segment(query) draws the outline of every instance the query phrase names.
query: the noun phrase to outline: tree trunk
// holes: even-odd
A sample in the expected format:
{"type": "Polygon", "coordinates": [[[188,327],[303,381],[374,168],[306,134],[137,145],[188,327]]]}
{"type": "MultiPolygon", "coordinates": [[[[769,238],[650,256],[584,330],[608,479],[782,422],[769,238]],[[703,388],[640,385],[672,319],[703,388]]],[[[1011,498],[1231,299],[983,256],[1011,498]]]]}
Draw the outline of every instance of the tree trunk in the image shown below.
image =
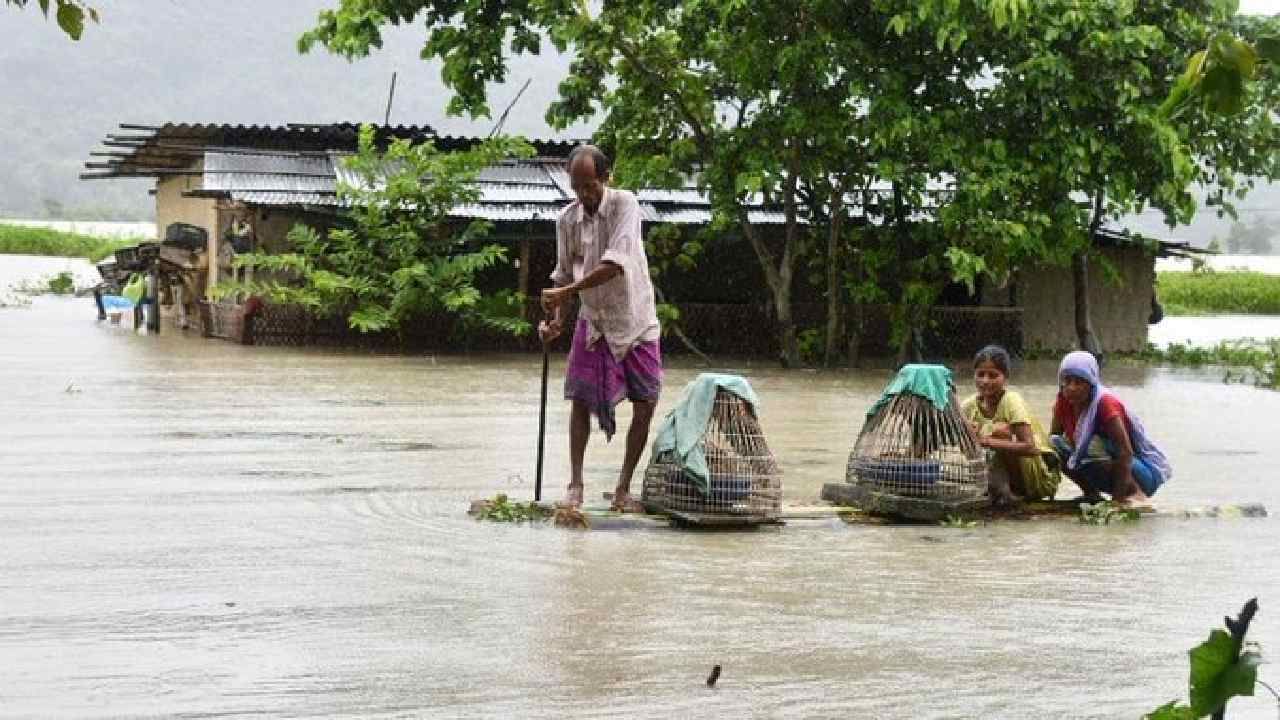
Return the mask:
{"type": "Polygon", "coordinates": [[[1100,359],[1102,355],[1102,349],[1092,328],[1090,301],[1088,291],[1088,251],[1084,250],[1076,253],[1072,260],[1075,312],[1075,327],[1079,348],[1086,350],[1100,359]]]}
{"type": "MultiPolygon", "coordinates": [[[[745,207],[739,207],[739,222],[742,230],[756,254],[770,290],[776,319],[781,365],[785,368],[796,368],[801,366],[797,333],[792,314],[791,291],[795,251],[799,227],[796,212],[796,189],[798,173],[791,171],[784,186],[785,227],[784,244],[781,258],[776,261],[765,240],[750,222],[745,207]]],[[[793,153],[793,167],[796,159],[793,153]]]]}
{"type": "Polygon", "coordinates": [[[842,344],[841,339],[843,299],[843,290],[841,282],[840,241],[843,227],[844,213],[844,184],[836,183],[833,189],[827,247],[827,317],[823,365],[829,368],[835,365],[838,349],[842,344]]]}
{"type": "Polygon", "coordinates": [[[1086,248],[1076,253],[1072,259],[1072,268],[1074,291],[1075,317],[1075,328],[1079,348],[1088,351],[1098,359],[1100,364],[1102,360],[1102,347],[1092,328],[1088,275],[1088,253],[1094,241],[1095,234],[1101,223],[1103,216],[1103,195],[1101,190],[1094,192],[1093,203],[1093,212],[1088,229],[1086,248]]]}
{"type": "Polygon", "coordinates": [[[801,366],[797,329],[792,314],[790,283],[781,287],[774,293],[780,346],[780,362],[783,368],[797,368],[801,366]]]}
{"type": "Polygon", "coordinates": [[[855,301],[852,306],[846,329],[847,355],[847,363],[850,368],[856,368],[860,366],[860,348],[862,339],[864,308],[861,303],[855,301]]]}

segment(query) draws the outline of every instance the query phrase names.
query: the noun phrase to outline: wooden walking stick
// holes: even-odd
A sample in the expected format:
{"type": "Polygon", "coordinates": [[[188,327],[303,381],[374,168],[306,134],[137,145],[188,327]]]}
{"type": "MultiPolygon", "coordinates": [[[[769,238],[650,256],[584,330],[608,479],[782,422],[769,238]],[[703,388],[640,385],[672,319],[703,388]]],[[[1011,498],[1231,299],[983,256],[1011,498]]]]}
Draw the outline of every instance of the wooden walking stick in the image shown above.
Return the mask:
{"type": "Polygon", "coordinates": [[[548,345],[544,340],[543,347],[540,410],[538,436],[537,464],[535,477],[534,502],[540,502],[541,498],[544,457],[545,434],[547,403],[549,360],[549,350],[548,345]]]}

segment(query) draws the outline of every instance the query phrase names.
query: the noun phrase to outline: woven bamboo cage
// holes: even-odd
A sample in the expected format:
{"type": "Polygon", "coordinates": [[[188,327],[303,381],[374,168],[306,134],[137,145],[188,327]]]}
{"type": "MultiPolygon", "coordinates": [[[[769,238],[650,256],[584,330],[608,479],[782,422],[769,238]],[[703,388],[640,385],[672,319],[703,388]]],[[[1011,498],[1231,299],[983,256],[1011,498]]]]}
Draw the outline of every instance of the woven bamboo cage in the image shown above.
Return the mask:
{"type": "Polygon", "coordinates": [[[952,389],[945,410],[941,410],[928,398],[909,392],[902,392],[892,397],[866,420],[848,460],[846,480],[879,497],[932,500],[944,512],[949,503],[966,503],[981,499],[986,494],[988,481],[985,454],[972,430],[964,419],[952,389]]]}
{"type": "Polygon", "coordinates": [[[706,493],[700,483],[685,470],[671,451],[653,457],[645,472],[642,496],[645,506],[659,512],[679,511],[702,514],[738,516],[752,522],[772,522],[780,516],[781,472],[764,436],[751,403],[722,388],[717,390],[712,410],[699,446],[705,456],[708,473],[706,493]]]}

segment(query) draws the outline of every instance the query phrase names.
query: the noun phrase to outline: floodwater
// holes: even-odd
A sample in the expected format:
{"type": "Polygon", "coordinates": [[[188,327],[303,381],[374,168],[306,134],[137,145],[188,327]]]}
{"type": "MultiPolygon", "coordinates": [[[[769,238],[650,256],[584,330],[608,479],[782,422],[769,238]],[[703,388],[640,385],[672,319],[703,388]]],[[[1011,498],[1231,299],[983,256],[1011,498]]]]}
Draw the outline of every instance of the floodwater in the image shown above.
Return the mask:
{"type": "MultiPolygon", "coordinates": [[[[500,492],[531,496],[541,360],[534,355],[396,356],[236,345],[170,333],[150,337],[95,321],[92,299],[42,297],[28,307],[0,311],[0,716],[644,717],[1131,718],[1187,692],[1187,650],[1251,596],[1262,604],[1250,636],[1274,653],[1280,645],[1280,531],[1275,520],[1150,518],[1127,526],[1089,527],[1069,521],[1013,522],[964,530],[935,527],[855,527],[833,522],[748,533],[570,530],[475,523],[464,514],[470,500],[500,492]],[[703,683],[715,663],[724,667],[715,690],[703,683]]],[[[1170,455],[1176,476],[1156,498],[1165,507],[1253,500],[1280,510],[1279,393],[1220,383],[1213,373],[1118,368],[1107,375],[1170,455]]],[[[759,391],[764,430],[784,469],[787,503],[812,503],[824,482],[839,481],[861,417],[888,378],[888,371],[794,372],[735,364],[759,391]]],[[[588,450],[588,493],[611,489],[622,448],[595,435],[588,450]]],[[[548,472],[552,494],[567,471],[566,407],[554,400],[549,413],[548,472]]],[[[1014,377],[1030,403],[1047,416],[1054,370],[1050,364],[1022,368],[1014,377]]],[[[1276,702],[1260,696],[1231,703],[1231,718],[1274,718],[1276,702]]],[[[664,412],[697,368],[677,359],[669,370],[664,412]]],[[[1263,665],[1260,677],[1276,682],[1275,665],[1263,665]]],[[[552,365],[553,389],[564,368],[559,357],[552,365]]]]}
{"type": "Polygon", "coordinates": [[[1225,314],[1206,316],[1165,316],[1160,323],[1148,327],[1148,341],[1158,347],[1166,347],[1171,344],[1179,343],[1197,346],[1214,346],[1221,342],[1246,338],[1261,340],[1280,337],[1280,316],[1270,315],[1236,315],[1225,314]]]}

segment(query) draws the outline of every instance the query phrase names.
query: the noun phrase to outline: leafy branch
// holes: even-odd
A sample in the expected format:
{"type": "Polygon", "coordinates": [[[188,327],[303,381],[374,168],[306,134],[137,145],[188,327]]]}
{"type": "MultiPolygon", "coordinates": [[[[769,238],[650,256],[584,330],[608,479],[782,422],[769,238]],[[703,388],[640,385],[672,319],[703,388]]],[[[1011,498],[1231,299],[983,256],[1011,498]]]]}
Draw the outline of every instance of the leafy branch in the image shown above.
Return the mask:
{"type": "MultiPolygon", "coordinates": [[[[82,36],[86,17],[96,24],[100,21],[99,12],[93,7],[80,0],[37,0],[37,4],[46,18],[49,16],[50,10],[54,9],[55,19],[59,27],[73,40],[78,41],[82,36]]],[[[28,6],[29,0],[5,0],[6,5],[22,8],[28,6]]]]}
{"type": "Polygon", "coordinates": [[[1224,718],[1226,704],[1231,698],[1239,696],[1252,696],[1257,682],[1257,667],[1261,660],[1261,655],[1256,646],[1245,642],[1246,633],[1258,609],[1257,599],[1247,601],[1238,616],[1223,618],[1228,630],[1212,629],[1208,639],[1190,651],[1189,705],[1180,704],[1175,699],[1144,716],[1149,720],[1192,720],[1212,715],[1215,720],[1224,718]]]}
{"type": "Polygon", "coordinates": [[[523,298],[511,291],[483,294],[476,281],[485,272],[508,261],[507,248],[485,241],[489,223],[460,221],[451,214],[455,207],[475,200],[478,192],[473,180],[482,168],[511,157],[527,156],[533,151],[523,142],[505,138],[487,141],[465,151],[442,152],[428,142],[416,144],[396,138],[383,150],[372,126],[360,130],[358,152],[343,161],[354,178],[338,190],[345,207],[343,223],[324,232],[298,224],[288,234],[292,252],[277,254],[247,254],[237,257],[236,266],[253,269],[254,280],[220,283],[216,295],[260,295],[279,303],[299,305],[324,318],[342,314],[351,327],[362,332],[399,331],[408,319],[436,313],[516,335],[527,333],[531,326],[522,316],[523,298]]]}

